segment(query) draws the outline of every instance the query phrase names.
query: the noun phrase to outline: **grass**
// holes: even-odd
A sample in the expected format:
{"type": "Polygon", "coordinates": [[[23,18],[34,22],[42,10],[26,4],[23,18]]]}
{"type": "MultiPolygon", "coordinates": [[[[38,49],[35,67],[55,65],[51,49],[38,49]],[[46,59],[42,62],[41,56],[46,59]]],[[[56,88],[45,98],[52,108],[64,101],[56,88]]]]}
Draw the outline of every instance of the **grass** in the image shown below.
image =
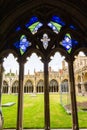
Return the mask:
{"type": "MultiPolygon", "coordinates": [[[[26,128],[44,128],[44,98],[43,94],[38,94],[35,96],[33,96],[29,94],[25,94],[24,97],[23,114],[23,127],[26,128]]],[[[50,94],[50,122],[51,128],[71,128],[72,126],[72,119],[71,115],[68,115],[62,106],[61,107],[60,100],[60,95],[56,94],[50,94]]],[[[4,119],[4,128],[16,128],[17,112],[17,102],[18,96],[16,95],[5,95],[5,93],[2,97],[2,104],[9,102],[15,102],[16,104],[12,106],[8,107],[4,107],[2,108],[4,119]]],[[[87,112],[80,111],[78,112],[79,124],[80,128],[87,128],[87,112]]],[[[77,97],[77,100],[83,102],[81,101],[86,101],[86,98],[81,96],[77,97]]],[[[67,102],[67,96],[65,96],[66,97],[65,99],[66,101],[64,102],[67,102]]],[[[63,96],[63,101],[64,99],[64,95],[63,96]]]]}
{"type": "Polygon", "coordinates": [[[24,95],[24,117],[23,124],[24,128],[30,128],[28,127],[35,128],[44,128],[44,99],[43,95],[31,96],[33,95],[24,95]]]}

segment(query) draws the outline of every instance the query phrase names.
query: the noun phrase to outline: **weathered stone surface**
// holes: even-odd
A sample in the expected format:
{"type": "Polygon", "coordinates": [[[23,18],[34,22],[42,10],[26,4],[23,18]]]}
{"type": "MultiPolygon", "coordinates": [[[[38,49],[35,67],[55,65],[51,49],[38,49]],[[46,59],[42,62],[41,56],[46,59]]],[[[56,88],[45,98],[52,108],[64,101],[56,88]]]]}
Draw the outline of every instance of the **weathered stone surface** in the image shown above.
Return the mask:
{"type": "Polygon", "coordinates": [[[0,111],[0,130],[4,129],[3,128],[3,118],[1,110],[0,111]]]}

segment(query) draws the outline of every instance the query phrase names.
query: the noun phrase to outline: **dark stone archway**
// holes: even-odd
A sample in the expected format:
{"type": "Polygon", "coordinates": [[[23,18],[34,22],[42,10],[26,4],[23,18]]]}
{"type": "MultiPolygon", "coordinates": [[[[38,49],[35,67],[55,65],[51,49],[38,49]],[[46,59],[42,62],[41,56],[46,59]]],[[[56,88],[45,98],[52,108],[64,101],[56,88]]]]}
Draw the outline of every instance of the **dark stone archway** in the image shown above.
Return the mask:
{"type": "Polygon", "coordinates": [[[8,93],[9,86],[7,82],[5,81],[3,81],[3,84],[2,93],[8,93]]]}
{"type": "Polygon", "coordinates": [[[36,89],[37,93],[43,93],[44,91],[44,82],[45,81],[41,80],[37,83],[37,85],[36,89]]]}
{"type": "Polygon", "coordinates": [[[12,93],[18,93],[18,81],[14,81],[14,83],[12,85],[12,93]]]}
{"type": "Polygon", "coordinates": [[[49,84],[49,88],[50,86],[49,91],[50,92],[58,92],[59,91],[59,87],[58,82],[54,79],[52,79],[49,84]]]}
{"type": "Polygon", "coordinates": [[[27,80],[24,86],[24,93],[33,93],[33,85],[31,81],[29,80],[27,80]]]}
{"type": "Polygon", "coordinates": [[[62,81],[61,86],[61,92],[65,92],[63,93],[69,92],[69,89],[68,80],[66,79],[62,81]]]}
{"type": "Polygon", "coordinates": [[[48,64],[50,60],[50,57],[53,56],[56,51],[58,51],[64,56],[68,63],[69,70],[69,74],[70,90],[71,94],[72,114],[73,130],[78,130],[79,128],[78,124],[77,109],[76,104],[75,85],[74,76],[73,65],[74,57],[80,50],[84,51],[87,56],[87,6],[87,2],[82,0],[78,2],[79,1],[73,0],[60,0],[54,0],[54,2],[49,0],[42,0],[44,1],[38,0],[32,0],[34,1],[28,0],[24,0],[18,1],[14,0],[13,2],[10,0],[1,0],[0,3],[1,8],[0,9],[0,41],[1,45],[0,50],[0,60],[1,60],[11,52],[17,57],[18,57],[19,67],[19,77],[18,98],[18,107],[17,130],[22,130],[23,98],[23,92],[24,70],[24,65],[26,61],[26,58],[32,54],[32,52],[36,52],[39,57],[40,55],[42,59],[41,59],[44,64],[44,97],[45,109],[44,107],[45,113],[44,111],[45,119],[45,127],[44,125],[45,130],[49,130],[50,128],[50,118],[49,97],[49,89],[48,85],[49,83],[48,81],[49,77],[48,68],[48,64]],[[33,32],[33,29],[30,27],[32,22],[33,26],[38,25],[33,32]],[[56,19],[52,17],[57,16],[56,19]],[[36,22],[34,22],[35,18],[36,16],[36,22]],[[42,22],[43,26],[41,28],[41,24],[42,22]],[[40,22],[39,26],[38,22],[40,22]]]}

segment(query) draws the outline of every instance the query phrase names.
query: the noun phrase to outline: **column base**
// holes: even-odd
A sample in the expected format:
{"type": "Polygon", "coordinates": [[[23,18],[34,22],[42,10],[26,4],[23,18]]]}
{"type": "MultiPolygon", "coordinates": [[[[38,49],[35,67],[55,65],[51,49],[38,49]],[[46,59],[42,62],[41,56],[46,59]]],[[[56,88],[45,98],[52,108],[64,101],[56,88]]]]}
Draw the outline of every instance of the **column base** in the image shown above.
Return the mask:
{"type": "Polygon", "coordinates": [[[72,130],[78,130],[80,129],[76,126],[78,125],[74,126],[73,126],[72,130]]]}
{"type": "Polygon", "coordinates": [[[46,127],[45,130],[50,130],[50,127],[46,127]]]}
{"type": "Polygon", "coordinates": [[[22,130],[24,129],[20,127],[15,130],[22,130]]]}

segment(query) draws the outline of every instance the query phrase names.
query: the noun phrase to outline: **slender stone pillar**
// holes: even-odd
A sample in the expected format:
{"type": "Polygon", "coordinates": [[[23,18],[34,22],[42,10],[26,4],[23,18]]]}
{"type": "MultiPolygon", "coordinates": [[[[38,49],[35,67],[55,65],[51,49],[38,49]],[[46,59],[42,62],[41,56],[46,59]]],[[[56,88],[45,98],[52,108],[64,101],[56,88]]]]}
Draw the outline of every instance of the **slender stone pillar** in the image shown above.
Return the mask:
{"type": "Polygon", "coordinates": [[[3,70],[4,72],[3,66],[1,61],[0,66],[0,130],[2,130],[3,126],[3,121],[2,108],[1,98],[2,96],[2,88],[3,76],[3,70]]]}
{"type": "Polygon", "coordinates": [[[21,59],[19,62],[19,81],[18,94],[18,108],[17,121],[17,130],[22,130],[22,126],[23,114],[23,89],[24,75],[24,63],[21,59]]]}
{"type": "Polygon", "coordinates": [[[73,130],[79,130],[78,119],[77,110],[76,99],[75,86],[74,73],[73,65],[73,61],[69,61],[68,63],[69,75],[69,81],[70,87],[71,101],[72,115],[72,116],[73,130]]]}
{"type": "Polygon", "coordinates": [[[46,60],[44,63],[44,107],[45,121],[45,130],[50,130],[50,111],[49,108],[50,110],[49,105],[49,80],[48,67],[48,63],[46,60]]]}
{"type": "Polygon", "coordinates": [[[3,76],[3,67],[1,62],[0,65],[0,108],[1,106],[1,100],[2,92],[2,88],[3,76]]]}

